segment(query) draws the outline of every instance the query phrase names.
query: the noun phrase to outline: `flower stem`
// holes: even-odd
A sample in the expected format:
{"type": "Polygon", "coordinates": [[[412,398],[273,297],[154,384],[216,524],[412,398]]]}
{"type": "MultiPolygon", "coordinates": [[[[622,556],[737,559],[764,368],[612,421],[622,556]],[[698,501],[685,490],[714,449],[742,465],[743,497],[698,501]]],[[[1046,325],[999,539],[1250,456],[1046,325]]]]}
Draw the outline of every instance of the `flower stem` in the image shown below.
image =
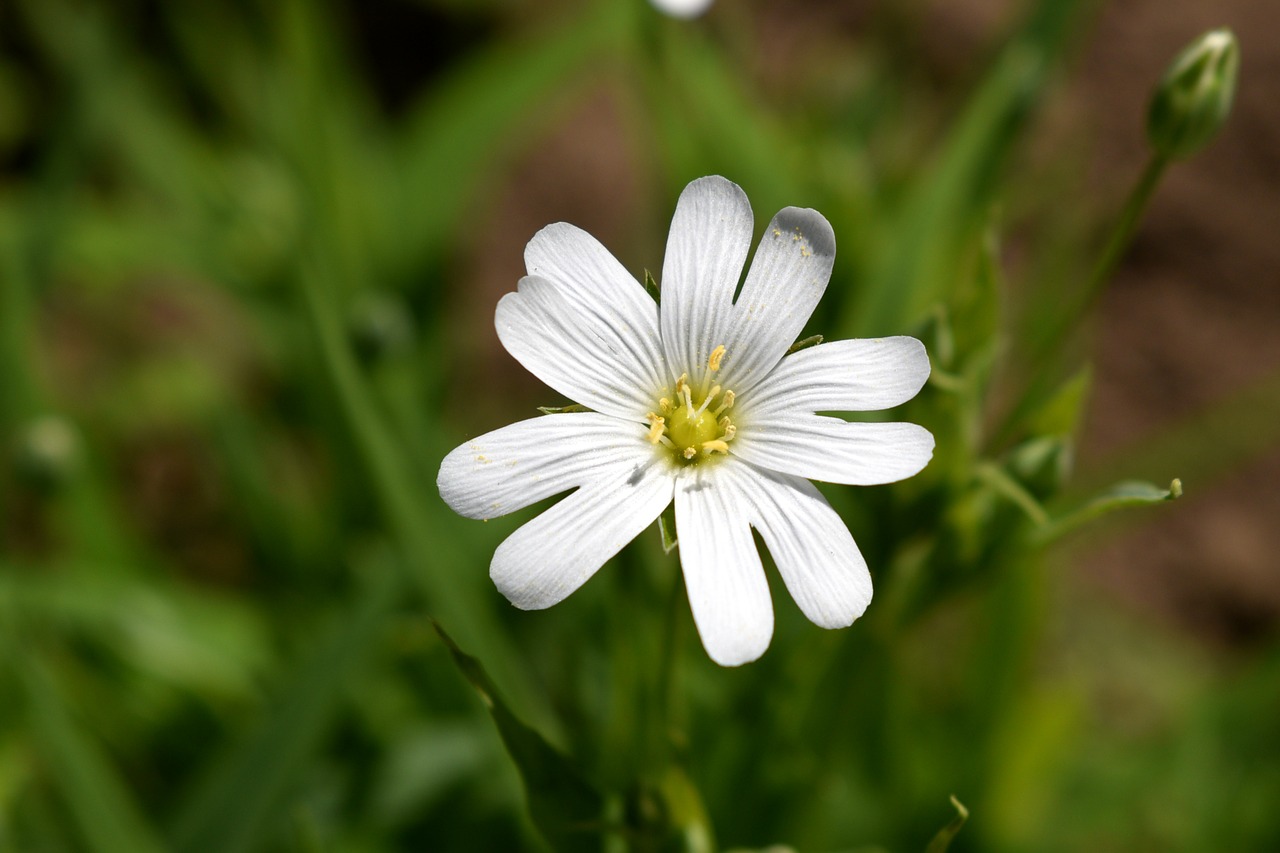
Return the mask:
{"type": "Polygon", "coordinates": [[[1062,346],[1101,294],[1132,241],[1152,196],[1170,161],[1166,156],[1153,152],[1128,197],[1086,284],[1056,315],[1045,334],[1039,335],[1029,362],[1042,367],[1004,423],[997,435],[1002,439],[1008,439],[1025,417],[1049,395],[1059,375],[1053,364],[1060,358],[1062,346]]]}

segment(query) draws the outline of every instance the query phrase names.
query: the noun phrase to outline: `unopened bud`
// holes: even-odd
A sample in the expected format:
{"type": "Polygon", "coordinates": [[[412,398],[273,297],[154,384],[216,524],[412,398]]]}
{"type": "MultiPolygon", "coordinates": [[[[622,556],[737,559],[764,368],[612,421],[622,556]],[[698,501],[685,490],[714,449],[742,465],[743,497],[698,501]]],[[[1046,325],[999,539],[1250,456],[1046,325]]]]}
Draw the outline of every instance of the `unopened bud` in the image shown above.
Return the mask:
{"type": "Polygon", "coordinates": [[[55,490],[69,480],[78,465],[80,453],[79,438],[70,424],[64,419],[54,416],[43,416],[29,423],[19,434],[15,449],[14,463],[18,478],[33,488],[43,492],[55,490]]]}
{"type": "Polygon", "coordinates": [[[1207,32],[1182,51],[1171,65],[1154,94],[1148,112],[1147,132],[1150,143],[1160,155],[1174,159],[1186,158],[1199,151],[1217,134],[1230,112],[1235,89],[1240,56],[1238,42],[1230,30],[1224,28],[1207,32]]]}
{"type": "Polygon", "coordinates": [[[374,363],[404,354],[412,348],[415,340],[414,321],[406,305],[397,297],[386,294],[371,294],[359,299],[353,309],[349,327],[352,343],[359,357],[367,364],[374,363]]]}

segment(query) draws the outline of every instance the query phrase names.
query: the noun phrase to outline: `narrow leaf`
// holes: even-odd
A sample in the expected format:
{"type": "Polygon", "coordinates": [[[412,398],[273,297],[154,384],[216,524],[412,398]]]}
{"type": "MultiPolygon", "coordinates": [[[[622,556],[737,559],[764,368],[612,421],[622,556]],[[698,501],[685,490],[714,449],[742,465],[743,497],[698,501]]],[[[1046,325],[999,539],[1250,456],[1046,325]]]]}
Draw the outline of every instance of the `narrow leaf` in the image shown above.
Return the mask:
{"type": "Polygon", "coordinates": [[[946,853],[952,841],[966,822],[969,816],[968,810],[953,794],[949,799],[957,814],[955,818],[937,833],[926,848],[926,853],[946,853]]]}
{"type": "Polygon", "coordinates": [[[287,794],[300,782],[310,756],[318,747],[342,697],[343,689],[364,662],[380,635],[401,584],[402,575],[380,565],[381,572],[348,615],[292,671],[298,673],[284,690],[265,722],[253,731],[222,761],[181,812],[174,834],[174,850],[219,853],[257,849],[270,820],[285,811],[287,794]]]}
{"type": "Polygon", "coordinates": [[[13,658],[26,692],[36,748],[66,803],[87,850],[114,853],[129,851],[140,853],[158,853],[164,849],[122,778],[96,743],[75,723],[58,693],[50,675],[39,661],[25,654],[13,658]]]}
{"type": "Polygon", "coordinates": [[[1086,523],[1121,509],[1157,504],[1178,499],[1182,496],[1181,479],[1174,479],[1166,490],[1147,482],[1135,481],[1122,481],[1096,497],[1083,506],[1050,523],[1041,530],[1037,538],[1042,544],[1050,542],[1086,523]]]}
{"type": "Polygon", "coordinates": [[[437,621],[433,624],[461,673],[477,692],[492,716],[504,745],[523,781],[530,815],[537,828],[555,851],[597,851],[599,847],[595,832],[601,824],[605,799],[585,779],[579,768],[515,715],[500,696],[479,660],[462,651],[437,621]]]}

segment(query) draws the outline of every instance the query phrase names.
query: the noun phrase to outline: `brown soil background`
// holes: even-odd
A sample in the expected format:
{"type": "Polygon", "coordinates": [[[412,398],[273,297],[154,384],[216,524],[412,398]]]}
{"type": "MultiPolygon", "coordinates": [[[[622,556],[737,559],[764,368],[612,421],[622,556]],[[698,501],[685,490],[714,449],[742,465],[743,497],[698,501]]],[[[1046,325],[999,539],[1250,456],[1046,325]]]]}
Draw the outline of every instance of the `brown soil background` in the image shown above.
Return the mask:
{"type": "MultiPolygon", "coordinates": [[[[1143,121],[1151,88],[1176,53],[1198,33],[1228,25],[1241,40],[1243,59],[1235,109],[1225,130],[1206,151],[1170,169],[1154,198],[1138,237],[1096,310],[1088,352],[1095,368],[1093,394],[1078,455],[1078,470],[1086,477],[1179,422],[1271,375],[1280,368],[1280,216],[1280,7],[1272,0],[1128,0],[1103,4],[1035,129],[1031,148],[1064,129],[1079,142],[1089,181],[1063,204],[1092,204],[1101,211],[1116,210],[1146,161],[1143,121]]],[[[1210,483],[1187,481],[1184,499],[1143,516],[1122,534],[1078,543],[1067,564],[1098,588],[1139,610],[1219,644],[1248,646],[1275,633],[1280,609],[1280,450],[1272,449],[1210,483]]],[[[505,358],[492,332],[491,305],[513,285],[525,240],[544,224],[562,219],[586,226],[634,268],[645,260],[627,256],[638,244],[660,245],[661,236],[629,233],[630,222],[662,221],[633,166],[644,154],[633,150],[624,110],[606,91],[559,118],[550,136],[517,165],[516,175],[486,214],[485,242],[469,253],[464,325],[474,367],[509,398],[536,400],[538,388],[505,358]]],[[[796,54],[844,40],[853,48],[880,7],[871,3],[817,2],[798,4],[720,0],[704,24],[731,34],[742,27],[758,28],[762,68],[793,61],[796,54]]],[[[981,68],[985,52],[1014,19],[1023,4],[1002,0],[915,4],[924,73],[942,81],[971,79],[981,68]]],[[[1160,482],[1181,474],[1172,470],[1149,475],[1160,482]]],[[[475,411],[477,429],[488,413],[475,411]]]]}

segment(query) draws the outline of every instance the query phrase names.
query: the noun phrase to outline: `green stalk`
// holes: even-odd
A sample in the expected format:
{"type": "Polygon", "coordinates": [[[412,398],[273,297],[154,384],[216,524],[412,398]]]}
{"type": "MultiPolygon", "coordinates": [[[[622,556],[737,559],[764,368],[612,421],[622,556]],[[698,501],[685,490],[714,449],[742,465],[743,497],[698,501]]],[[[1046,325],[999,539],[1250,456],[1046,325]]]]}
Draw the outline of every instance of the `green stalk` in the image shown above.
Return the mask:
{"type": "Polygon", "coordinates": [[[1138,180],[1132,189],[1087,283],[1067,306],[1055,315],[1047,333],[1038,337],[1029,363],[1040,366],[1023,396],[996,433],[1001,442],[1008,440],[1023,420],[1050,395],[1059,377],[1058,363],[1062,346],[1097,300],[1129,247],[1157,186],[1170,162],[1169,157],[1153,152],[1138,180]]]}
{"type": "Polygon", "coordinates": [[[477,594],[474,584],[457,570],[466,558],[432,512],[420,502],[421,496],[409,478],[414,469],[406,461],[376,407],[373,396],[347,345],[338,313],[325,292],[317,271],[313,269],[300,282],[303,299],[320,349],[324,369],[332,383],[343,414],[395,538],[403,548],[412,578],[431,610],[480,657],[502,688],[528,716],[543,721],[548,718],[542,703],[533,704],[536,694],[522,669],[515,664],[520,659],[502,629],[477,594]]]}

